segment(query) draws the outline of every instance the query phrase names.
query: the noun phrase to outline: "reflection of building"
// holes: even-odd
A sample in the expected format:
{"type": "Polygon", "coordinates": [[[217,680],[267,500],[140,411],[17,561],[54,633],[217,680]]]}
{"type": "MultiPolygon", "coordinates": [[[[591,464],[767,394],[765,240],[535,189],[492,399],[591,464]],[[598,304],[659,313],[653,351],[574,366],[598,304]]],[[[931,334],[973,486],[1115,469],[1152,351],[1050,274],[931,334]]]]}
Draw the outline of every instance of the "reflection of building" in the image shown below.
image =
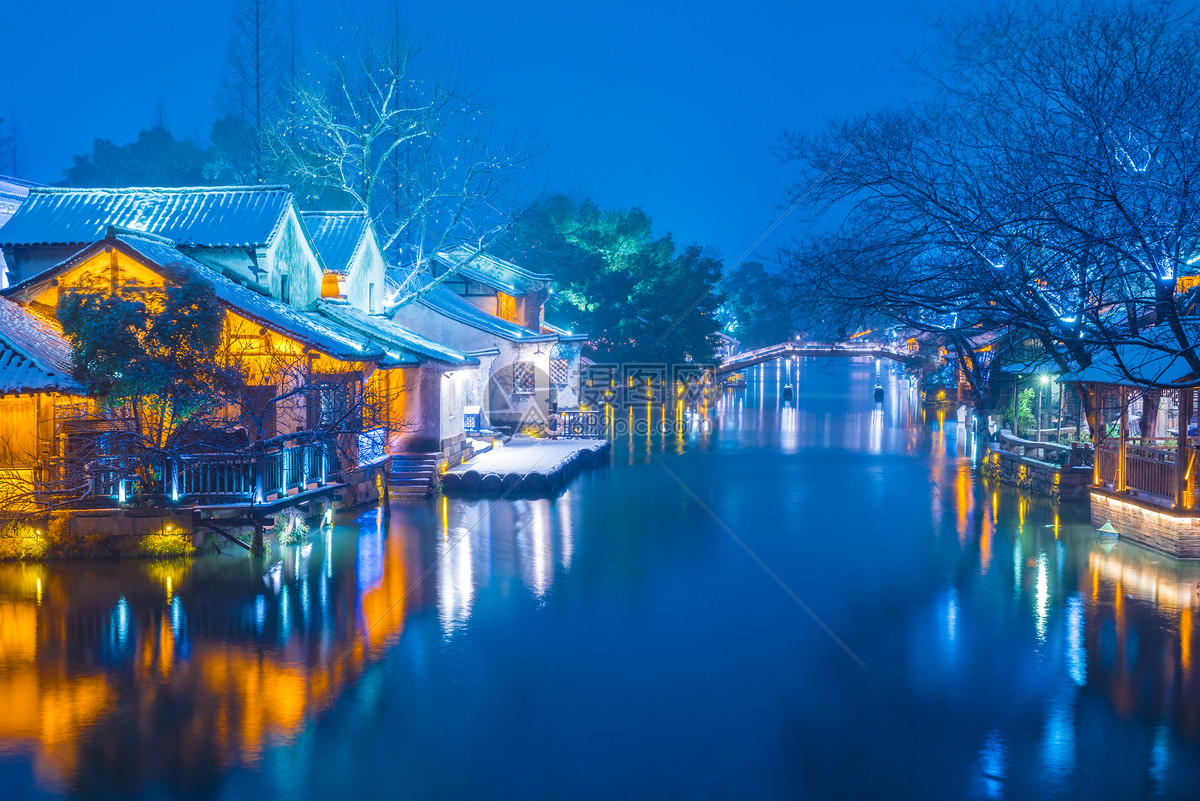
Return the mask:
{"type": "Polygon", "coordinates": [[[135,795],[145,786],[167,782],[184,789],[205,786],[233,766],[257,763],[265,747],[294,738],[315,712],[327,707],[363,667],[397,642],[412,602],[403,541],[385,530],[380,515],[362,519],[359,541],[314,535],[314,544],[285,549],[282,559],[260,576],[247,575],[243,560],[188,563],[122,563],[102,566],[0,564],[0,695],[6,702],[0,721],[0,752],[31,754],[40,788],[120,787],[135,795]],[[360,587],[359,572],[369,579],[360,587]]]}

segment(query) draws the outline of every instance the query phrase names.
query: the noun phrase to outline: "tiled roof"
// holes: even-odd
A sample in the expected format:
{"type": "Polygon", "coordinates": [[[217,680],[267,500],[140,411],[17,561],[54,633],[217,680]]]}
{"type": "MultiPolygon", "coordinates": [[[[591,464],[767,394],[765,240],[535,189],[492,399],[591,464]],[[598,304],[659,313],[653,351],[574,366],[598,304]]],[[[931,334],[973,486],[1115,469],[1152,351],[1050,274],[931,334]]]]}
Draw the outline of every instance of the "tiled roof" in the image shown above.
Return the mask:
{"type": "Polygon", "coordinates": [[[507,340],[515,342],[547,342],[557,340],[557,334],[541,334],[519,325],[498,318],[478,308],[443,286],[438,286],[415,301],[444,316],[507,340]]]}
{"type": "Polygon", "coordinates": [[[272,330],[290,337],[334,358],[351,361],[371,361],[385,357],[383,349],[363,336],[328,321],[315,313],[301,311],[260,292],[237,283],[182,253],[162,239],[119,234],[115,241],[130,248],[171,275],[177,281],[196,280],[207,284],[224,305],[272,330]]]}
{"type": "Polygon", "coordinates": [[[347,304],[323,301],[318,305],[318,310],[338,323],[385,343],[388,347],[388,355],[394,363],[418,363],[421,357],[455,365],[479,364],[477,360],[461,352],[425,338],[384,317],[368,314],[347,304]]]}
{"type": "Polygon", "coordinates": [[[279,228],[292,201],[292,192],[283,186],[256,186],[252,187],[85,189],[35,187],[0,231],[0,245],[89,244],[103,238],[106,228],[111,225],[168,237],[183,246],[248,248],[269,245],[279,228]]]}
{"type": "Polygon", "coordinates": [[[70,345],[56,330],[35,315],[6,299],[0,298],[0,394],[30,393],[55,391],[73,393],[81,392],[81,387],[71,378],[70,345]]]}
{"type": "Polygon", "coordinates": [[[368,219],[365,211],[349,211],[347,212],[303,212],[302,217],[328,270],[340,274],[348,273],[353,260],[366,237],[368,226],[368,219]]]}
{"type": "Polygon", "coordinates": [[[37,186],[36,184],[7,176],[0,175],[0,225],[4,224],[18,208],[28,195],[31,188],[37,186]]]}
{"type": "Polygon", "coordinates": [[[499,291],[514,295],[521,295],[532,289],[537,290],[548,289],[552,279],[551,275],[531,272],[512,263],[481,252],[476,248],[466,245],[462,245],[448,252],[440,252],[435,255],[435,261],[442,267],[457,270],[459,275],[499,291]]]}

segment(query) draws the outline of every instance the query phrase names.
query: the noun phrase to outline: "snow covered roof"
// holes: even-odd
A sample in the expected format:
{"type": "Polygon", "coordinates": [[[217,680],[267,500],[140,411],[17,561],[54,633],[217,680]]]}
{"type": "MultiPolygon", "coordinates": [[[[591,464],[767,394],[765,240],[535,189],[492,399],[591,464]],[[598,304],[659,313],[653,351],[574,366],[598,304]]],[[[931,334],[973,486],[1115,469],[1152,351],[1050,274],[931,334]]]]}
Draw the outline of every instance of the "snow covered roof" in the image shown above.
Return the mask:
{"type": "MultiPolygon", "coordinates": [[[[543,332],[556,335],[560,341],[567,342],[584,342],[588,340],[588,333],[573,333],[543,320],[542,326],[543,332]]],[[[738,340],[731,340],[736,343],[738,340]]]]}
{"type": "Polygon", "coordinates": [[[7,299],[0,298],[0,394],[9,394],[47,392],[81,393],[81,387],[71,376],[70,344],[46,322],[7,299]]]}
{"type": "Polygon", "coordinates": [[[99,249],[110,246],[121,250],[131,257],[152,266],[164,276],[177,283],[197,281],[208,286],[223,305],[244,317],[259,323],[264,327],[294,339],[321,353],[344,361],[373,361],[385,358],[385,350],[364,336],[334,323],[313,312],[304,312],[274,299],[259,289],[244,286],[179,251],[169,239],[153,235],[110,229],[107,237],[94,243],[60,264],[7,290],[8,295],[20,298],[32,296],[47,282],[95,254],[99,249]]]}
{"type": "Polygon", "coordinates": [[[156,265],[174,273],[177,281],[196,280],[208,285],[222,303],[242,316],[260,323],[265,327],[297,340],[322,353],[338,359],[353,361],[369,361],[385,357],[383,349],[365,337],[328,321],[317,314],[298,310],[259,291],[239,284],[189,257],[163,241],[139,236],[117,235],[117,241],[128,246],[156,265]]]}
{"type": "Polygon", "coordinates": [[[494,316],[478,308],[443,286],[439,286],[419,298],[416,302],[446,317],[494,335],[500,338],[515,342],[549,342],[559,339],[556,334],[540,334],[529,329],[494,316]]]}
{"type": "Polygon", "coordinates": [[[319,212],[303,212],[302,217],[328,270],[335,273],[347,274],[367,235],[369,222],[365,211],[319,212]]]}
{"type": "Polygon", "coordinates": [[[393,363],[404,364],[416,364],[422,358],[444,362],[453,365],[468,365],[479,364],[477,360],[461,352],[425,338],[382,316],[368,314],[347,304],[322,301],[318,306],[319,312],[340,324],[383,342],[393,363]]]}
{"type": "Polygon", "coordinates": [[[271,243],[293,201],[291,190],[283,186],[244,187],[78,189],[47,187],[32,187],[26,199],[0,231],[0,246],[20,245],[89,244],[104,237],[106,228],[111,225],[168,237],[183,246],[247,248],[265,246],[271,243]]]}
{"type": "Polygon", "coordinates": [[[552,279],[551,275],[531,272],[512,263],[481,252],[476,248],[466,245],[462,245],[450,251],[437,253],[434,258],[435,263],[445,268],[457,270],[459,275],[482,284],[498,291],[513,295],[522,295],[531,290],[536,291],[548,290],[552,279]]]}
{"type": "Polygon", "coordinates": [[[1193,380],[1196,376],[1185,357],[1187,351],[1200,356],[1200,321],[1185,319],[1181,321],[1190,342],[1197,343],[1184,350],[1180,349],[1173,333],[1164,325],[1146,330],[1138,337],[1128,342],[1115,345],[1112,349],[1093,352],[1091,365],[1061,376],[1061,380],[1069,382],[1104,383],[1132,386],[1146,383],[1169,384],[1193,380]],[[1131,380],[1126,373],[1142,380],[1138,381],[1131,380]]]}
{"type": "Polygon", "coordinates": [[[38,185],[30,182],[8,176],[0,175],[0,227],[16,212],[29,193],[30,189],[38,185]]]}

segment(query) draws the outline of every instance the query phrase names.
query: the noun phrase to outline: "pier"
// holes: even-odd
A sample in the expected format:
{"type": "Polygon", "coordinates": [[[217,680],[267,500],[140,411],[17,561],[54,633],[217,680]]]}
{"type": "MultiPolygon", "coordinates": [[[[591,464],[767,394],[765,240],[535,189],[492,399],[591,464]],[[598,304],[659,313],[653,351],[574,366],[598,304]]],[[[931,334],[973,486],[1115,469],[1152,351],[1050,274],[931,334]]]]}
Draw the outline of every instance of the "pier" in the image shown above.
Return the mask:
{"type": "Polygon", "coordinates": [[[611,450],[611,443],[601,439],[542,440],[516,438],[475,457],[464,464],[447,471],[442,477],[443,489],[447,495],[483,494],[496,496],[519,493],[525,495],[545,495],[555,493],[582,469],[606,464],[611,450]]]}

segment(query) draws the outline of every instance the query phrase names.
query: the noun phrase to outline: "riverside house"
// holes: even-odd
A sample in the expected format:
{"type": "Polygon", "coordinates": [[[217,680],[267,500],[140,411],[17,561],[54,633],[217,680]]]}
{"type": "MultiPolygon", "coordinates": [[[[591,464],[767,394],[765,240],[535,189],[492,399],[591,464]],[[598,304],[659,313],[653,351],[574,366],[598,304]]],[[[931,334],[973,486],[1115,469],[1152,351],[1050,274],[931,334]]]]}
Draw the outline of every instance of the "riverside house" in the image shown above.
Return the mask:
{"type": "Polygon", "coordinates": [[[552,275],[533,273],[467,245],[435,255],[431,270],[439,283],[435,288],[398,307],[393,318],[403,325],[479,359],[486,368],[477,374],[474,384],[467,389],[467,396],[475,400],[492,426],[512,430],[545,425],[554,412],[579,409],[581,348],[587,342],[587,334],[568,332],[545,321],[544,307],[551,294],[552,275]]]}
{"type": "MultiPolygon", "coordinates": [[[[1,344],[8,347],[15,373],[23,360],[48,379],[15,388],[35,410],[41,444],[9,460],[38,498],[94,505],[121,501],[134,492],[180,502],[265,503],[314,491],[399,452],[419,450],[458,460],[464,447],[460,398],[446,375],[478,367],[476,359],[411,331],[373,312],[374,289],[383,285],[379,263],[359,257],[356,248],[328,269],[290,191],[282,187],[80,190],[34,188],[0,232],[0,243],[8,265],[1,344]],[[202,286],[218,300],[223,318],[220,351],[224,366],[240,372],[243,391],[219,416],[221,437],[207,441],[200,434],[161,453],[154,465],[135,464],[120,453],[118,431],[129,433],[131,415],[93,409],[69,375],[69,350],[59,332],[55,311],[60,297],[94,284],[100,276],[114,292],[152,293],[173,286],[202,286]],[[59,472],[57,482],[45,480],[51,467],[59,472]]],[[[325,241],[330,254],[343,252],[325,241]]]]}

